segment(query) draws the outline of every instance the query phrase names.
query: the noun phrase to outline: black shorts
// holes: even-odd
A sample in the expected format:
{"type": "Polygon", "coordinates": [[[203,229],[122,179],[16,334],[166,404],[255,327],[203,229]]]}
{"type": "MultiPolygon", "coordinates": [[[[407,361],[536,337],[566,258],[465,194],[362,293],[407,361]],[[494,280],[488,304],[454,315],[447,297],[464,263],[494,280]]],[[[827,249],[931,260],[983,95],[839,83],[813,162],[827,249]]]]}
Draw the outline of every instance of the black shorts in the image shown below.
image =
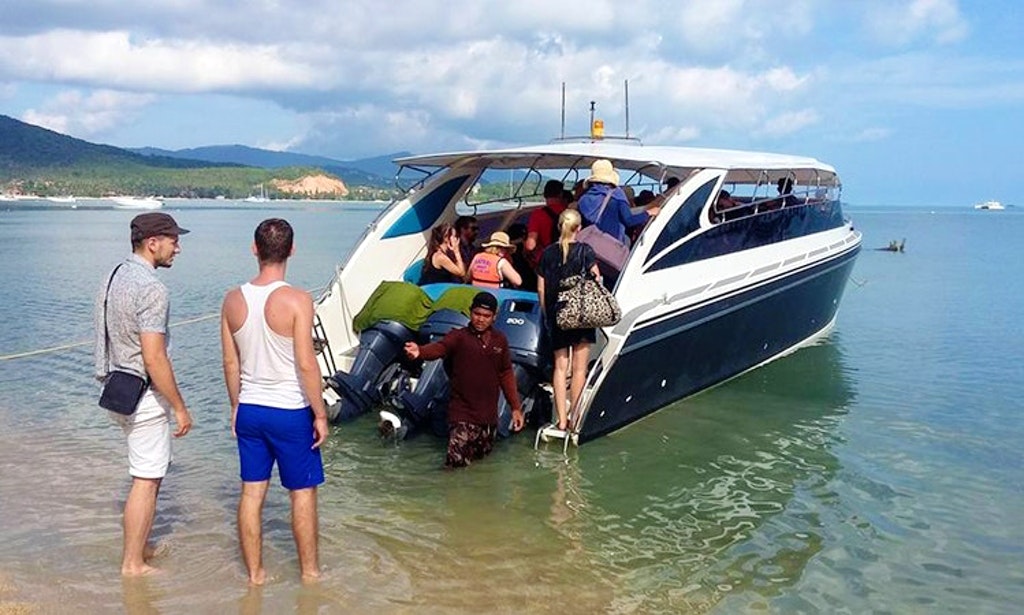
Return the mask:
{"type": "Polygon", "coordinates": [[[563,330],[555,326],[550,329],[551,343],[552,350],[566,349],[584,342],[593,345],[596,341],[596,328],[563,330]]]}

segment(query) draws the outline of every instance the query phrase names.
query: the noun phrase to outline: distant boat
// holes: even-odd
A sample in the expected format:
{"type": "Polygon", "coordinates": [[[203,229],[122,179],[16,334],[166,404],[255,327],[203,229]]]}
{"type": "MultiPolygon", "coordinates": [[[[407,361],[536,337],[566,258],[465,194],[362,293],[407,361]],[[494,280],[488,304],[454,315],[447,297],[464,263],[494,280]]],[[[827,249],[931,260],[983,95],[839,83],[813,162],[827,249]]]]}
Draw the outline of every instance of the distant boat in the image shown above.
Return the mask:
{"type": "Polygon", "coordinates": [[[1004,210],[1005,206],[998,201],[993,200],[989,200],[975,205],[974,208],[978,210],[1004,210]]]}
{"type": "Polygon", "coordinates": [[[260,194],[258,195],[251,195],[243,200],[246,202],[251,202],[256,203],[269,202],[270,200],[265,190],[264,184],[259,184],[260,194]]]}
{"type": "Polygon", "coordinates": [[[73,203],[77,201],[76,197],[72,196],[50,196],[45,198],[50,201],[56,203],[73,203]]]}
{"type": "Polygon", "coordinates": [[[114,207],[121,209],[158,209],[163,207],[163,202],[159,199],[155,197],[116,196],[108,198],[115,203],[114,207]]]}

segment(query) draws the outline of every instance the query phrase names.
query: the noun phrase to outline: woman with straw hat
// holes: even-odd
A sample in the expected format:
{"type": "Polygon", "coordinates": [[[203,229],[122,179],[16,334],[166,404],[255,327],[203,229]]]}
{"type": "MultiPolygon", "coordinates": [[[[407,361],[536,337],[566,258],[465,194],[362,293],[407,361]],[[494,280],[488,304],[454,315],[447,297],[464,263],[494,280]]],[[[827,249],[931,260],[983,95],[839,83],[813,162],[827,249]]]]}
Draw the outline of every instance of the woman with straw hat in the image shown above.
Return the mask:
{"type": "Polygon", "coordinates": [[[477,286],[495,289],[505,286],[519,287],[522,283],[522,278],[512,265],[508,257],[513,246],[507,233],[499,231],[492,234],[488,242],[482,244],[483,250],[474,257],[469,268],[470,283],[477,286]]]}
{"type": "Polygon", "coordinates": [[[586,189],[579,199],[578,208],[586,224],[596,224],[600,230],[625,243],[627,228],[643,225],[660,211],[660,207],[656,205],[635,214],[630,211],[630,203],[625,193],[619,186],[619,175],[609,160],[599,159],[592,163],[591,174],[586,180],[586,189]]]}

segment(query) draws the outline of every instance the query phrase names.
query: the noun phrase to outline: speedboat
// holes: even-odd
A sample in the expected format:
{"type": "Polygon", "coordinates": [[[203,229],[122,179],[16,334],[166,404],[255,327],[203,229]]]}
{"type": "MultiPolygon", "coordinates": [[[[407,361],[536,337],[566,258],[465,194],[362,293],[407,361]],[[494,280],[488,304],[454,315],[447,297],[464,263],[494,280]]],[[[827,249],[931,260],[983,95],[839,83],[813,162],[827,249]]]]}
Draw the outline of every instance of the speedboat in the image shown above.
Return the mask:
{"type": "Polygon", "coordinates": [[[998,201],[993,200],[989,200],[975,205],[974,208],[978,210],[1005,210],[1005,206],[998,201]]]}
{"type": "Polygon", "coordinates": [[[148,210],[163,208],[163,201],[155,197],[119,196],[108,197],[113,202],[115,208],[124,209],[131,209],[148,210]]]}
{"type": "MultiPolygon", "coordinates": [[[[543,426],[538,434],[578,445],[621,429],[672,403],[724,382],[817,341],[834,327],[839,304],[861,245],[861,235],[841,212],[841,182],[834,167],[812,158],[756,152],[643,145],[634,140],[588,138],[524,147],[401,157],[396,181],[403,192],[371,223],[316,303],[315,333],[327,400],[335,415],[357,416],[383,403],[391,426],[400,430],[410,421],[394,400],[417,388],[427,368],[403,365],[402,344],[411,339],[428,342],[444,331],[419,322],[406,326],[385,320],[367,328],[352,325],[383,282],[415,284],[432,228],[467,214],[477,216],[482,237],[525,219],[543,203],[542,187],[548,179],[562,179],[567,187],[588,176],[592,162],[607,158],[619,172],[622,185],[659,192],[670,178],[679,180],[661,194],[662,209],[637,236],[612,290],[623,312],[619,323],[599,330],[583,393],[566,432],[543,426]],[[730,191],[733,205],[729,212],[717,210],[720,190],[730,191]],[[781,196],[775,189],[785,184],[791,192],[781,196]]],[[[535,420],[550,411],[550,361],[538,331],[541,319],[536,294],[500,289],[497,326],[519,342],[513,353],[521,395],[532,402],[535,420]],[[516,337],[517,328],[534,332],[516,337]]],[[[434,408],[444,404],[444,386],[429,392],[434,408]]],[[[448,328],[462,325],[449,315],[443,318],[448,328]]]]}

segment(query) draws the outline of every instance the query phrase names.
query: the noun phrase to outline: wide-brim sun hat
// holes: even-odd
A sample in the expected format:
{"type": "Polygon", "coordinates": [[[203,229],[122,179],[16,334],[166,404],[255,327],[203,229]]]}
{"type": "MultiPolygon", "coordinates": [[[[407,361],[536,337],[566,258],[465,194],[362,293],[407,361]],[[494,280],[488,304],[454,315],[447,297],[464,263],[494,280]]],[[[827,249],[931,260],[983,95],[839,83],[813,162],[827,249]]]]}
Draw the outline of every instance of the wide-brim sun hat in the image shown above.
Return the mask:
{"type": "Polygon", "coordinates": [[[605,159],[598,159],[591,165],[591,176],[585,180],[589,183],[604,183],[616,186],[619,186],[619,175],[609,160],[605,159]]]}
{"type": "Polygon", "coordinates": [[[504,232],[499,231],[492,234],[488,242],[482,244],[483,248],[491,247],[512,248],[512,246],[509,235],[504,232]]]}

